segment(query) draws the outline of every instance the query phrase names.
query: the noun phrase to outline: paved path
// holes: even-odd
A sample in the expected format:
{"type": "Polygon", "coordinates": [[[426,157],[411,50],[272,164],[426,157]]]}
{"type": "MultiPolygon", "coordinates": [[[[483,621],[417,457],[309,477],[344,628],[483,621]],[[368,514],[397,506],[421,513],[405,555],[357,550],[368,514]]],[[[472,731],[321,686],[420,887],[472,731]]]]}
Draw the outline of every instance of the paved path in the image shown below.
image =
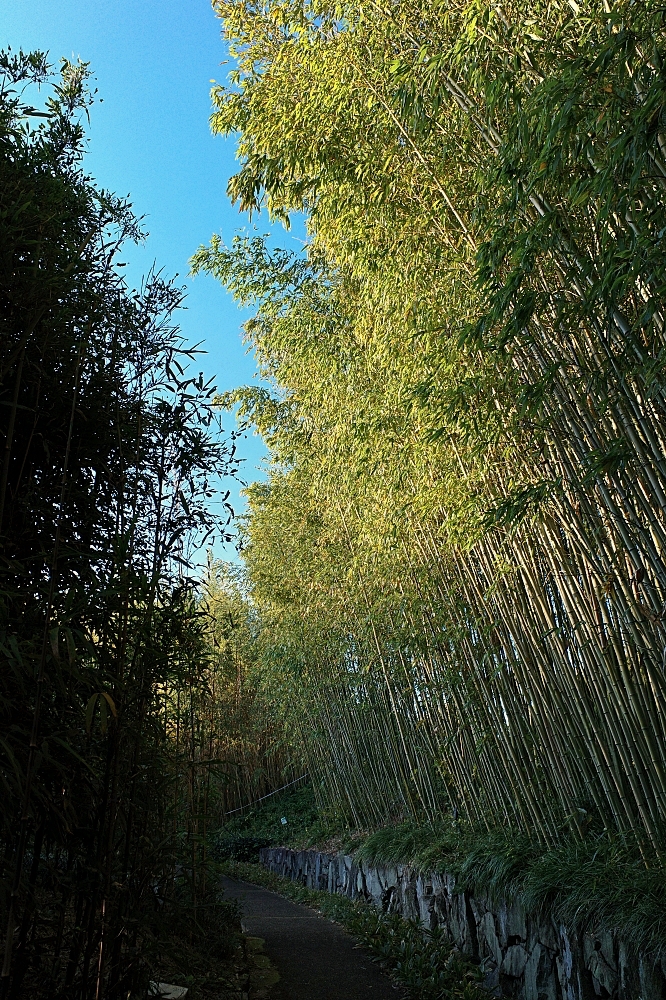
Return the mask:
{"type": "Polygon", "coordinates": [[[309,908],[285,899],[277,894],[252,884],[225,878],[223,882],[226,897],[238,898],[241,904],[243,926],[247,933],[265,940],[264,952],[280,973],[280,980],[270,991],[271,1000],[399,1000],[404,995],[379,969],[367,954],[355,947],[353,939],[340,927],[309,908]]]}

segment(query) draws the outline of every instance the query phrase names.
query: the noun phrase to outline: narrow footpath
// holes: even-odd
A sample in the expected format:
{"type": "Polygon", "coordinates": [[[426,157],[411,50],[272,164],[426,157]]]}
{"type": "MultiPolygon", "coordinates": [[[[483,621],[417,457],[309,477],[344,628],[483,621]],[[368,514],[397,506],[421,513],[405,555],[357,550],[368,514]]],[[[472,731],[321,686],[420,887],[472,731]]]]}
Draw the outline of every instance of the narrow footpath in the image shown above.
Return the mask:
{"type": "Polygon", "coordinates": [[[237,898],[241,906],[243,929],[250,935],[264,940],[263,953],[280,975],[280,979],[265,993],[261,989],[254,995],[268,995],[273,1000],[401,1000],[405,993],[385,976],[373,962],[369,955],[355,946],[353,938],[339,926],[305,906],[291,902],[273,892],[248,883],[225,878],[223,884],[226,898],[237,898]]]}

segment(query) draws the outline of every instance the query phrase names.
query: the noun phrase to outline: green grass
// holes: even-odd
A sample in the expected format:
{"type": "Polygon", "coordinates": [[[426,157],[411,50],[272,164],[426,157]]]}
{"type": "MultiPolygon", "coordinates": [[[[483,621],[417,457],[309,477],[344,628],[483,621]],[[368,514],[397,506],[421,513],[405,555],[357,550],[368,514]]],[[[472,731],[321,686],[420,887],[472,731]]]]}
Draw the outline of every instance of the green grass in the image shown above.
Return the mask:
{"type": "Polygon", "coordinates": [[[371,834],[355,853],[355,858],[374,866],[406,862],[420,871],[447,872],[456,876],[460,887],[474,893],[486,893],[495,898],[519,898],[529,912],[551,915],[574,931],[587,927],[616,931],[627,945],[638,951],[661,956],[666,954],[666,913],[662,904],[666,894],[666,872],[655,856],[652,864],[646,864],[635,844],[604,832],[589,835],[582,841],[567,839],[554,848],[545,848],[525,836],[503,831],[489,833],[476,831],[451,822],[419,827],[408,823],[379,830],[371,834]]]}
{"type": "Polygon", "coordinates": [[[416,1000],[487,1000],[487,993],[480,987],[478,970],[450,945],[442,931],[428,932],[415,922],[404,920],[396,914],[385,914],[366,902],[351,900],[344,896],[307,888],[275,874],[259,864],[229,861],[223,866],[230,876],[266,887],[297,902],[310,906],[343,926],[358,939],[384,968],[390,971],[395,979],[408,989],[409,995],[416,1000]]]}

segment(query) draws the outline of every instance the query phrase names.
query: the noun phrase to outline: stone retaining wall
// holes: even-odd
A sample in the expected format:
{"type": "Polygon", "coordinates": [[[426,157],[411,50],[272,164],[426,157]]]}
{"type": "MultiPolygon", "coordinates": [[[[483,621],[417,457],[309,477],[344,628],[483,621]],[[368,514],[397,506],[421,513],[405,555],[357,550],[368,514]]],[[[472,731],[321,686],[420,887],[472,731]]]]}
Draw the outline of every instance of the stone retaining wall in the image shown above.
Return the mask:
{"type": "Polygon", "coordinates": [[[273,872],[313,888],[371,901],[378,907],[418,921],[428,929],[444,926],[456,947],[482,966],[485,984],[494,996],[513,997],[523,1000],[591,1000],[596,997],[618,1000],[666,1000],[666,965],[632,955],[613,934],[592,928],[576,937],[555,921],[532,916],[517,902],[492,902],[488,897],[457,891],[452,875],[420,875],[408,866],[372,868],[348,856],[266,847],[260,851],[261,862],[273,872]]]}

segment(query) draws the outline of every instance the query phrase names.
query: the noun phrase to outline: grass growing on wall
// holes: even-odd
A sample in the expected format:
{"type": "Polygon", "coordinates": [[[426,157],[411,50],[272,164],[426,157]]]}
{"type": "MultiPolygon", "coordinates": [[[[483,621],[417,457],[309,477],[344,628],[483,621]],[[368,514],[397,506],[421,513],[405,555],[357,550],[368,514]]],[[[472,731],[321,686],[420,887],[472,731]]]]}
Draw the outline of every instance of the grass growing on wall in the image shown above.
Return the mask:
{"type": "Polygon", "coordinates": [[[503,831],[481,832],[455,822],[424,826],[407,823],[378,830],[369,835],[354,853],[355,859],[375,866],[403,863],[423,872],[436,871],[454,874],[460,887],[477,894],[487,893],[496,898],[519,898],[529,911],[551,915],[571,929],[592,928],[618,932],[626,944],[641,952],[662,955],[666,953],[666,918],[662,903],[666,889],[666,875],[659,865],[647,866],[636,853],[634,846],[605,831],[589,835],[583,840],[565,840],[548,850],[525,836],[503,831]]]}
{"type": "Polygon", "coordinates": [[[347,830],[342,822],[318,814],[310,785],[267,800],[225,826],[216,836],[220,856],[257,862],[259,847],[278,845],[300,850],[308,848],[349,854],[372,866],[408,864],[419,871],[455,874],[461,889],[497,898],[520,898],[530,912],[551,915],[572,929],[589,928],[616,931],[626,944],[644,953],[666,955],[666,915],[661,904],[666,892],[666,877],[659,865],[646,866],[631,845],[605,831],[589,832],[583,841],[567,840],[548,850],[524,835],[502,831],[486,832],[452,820],[423,825],[406,822],[369,832],[347,830]],[[289,821],[281,825],[282,815],[289,821]]]}
{"type": "Polygon", "coordinates": [[[480,1000],[488,994],[480,988],[478,970],[450,945],[443,931],[427,931],[414,921],[406,921],[396,914],[383,913],[365,902],[318,890],[312,890],[284,878],[255,863],[228,861],[224,867],[229,876],[263,886],[297,902],[310,906],[340,924],[372,952],[376,960],[404,986],[414,1000],[480,1000]]]}

